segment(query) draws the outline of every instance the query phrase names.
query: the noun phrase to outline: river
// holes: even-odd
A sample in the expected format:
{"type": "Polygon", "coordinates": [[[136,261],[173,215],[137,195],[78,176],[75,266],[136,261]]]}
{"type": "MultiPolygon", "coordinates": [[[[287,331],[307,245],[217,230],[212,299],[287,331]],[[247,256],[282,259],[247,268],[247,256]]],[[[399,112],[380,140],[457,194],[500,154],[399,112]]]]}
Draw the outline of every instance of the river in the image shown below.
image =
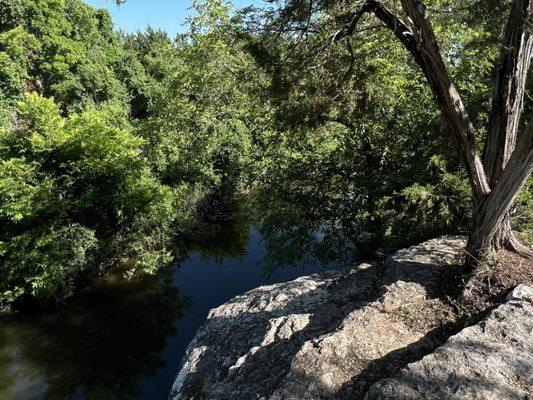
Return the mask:
{"type": "MultiPolygon", "coordinates": [[[[285,281],[322,270],[326,266],[319,262],[310,262],[308,257],[299,257],[302,261],[273,268],[271,260],[267,260],[272,251],[259,229],[247,222],[240,221],[237,230],[234,223],[206,225],[210,234],[207,239],[183,256],[181,261],[156,276],[147,276],[131,281],[123,280],[121,272],[97,280],[89,287],[82,291],[72,303],[57,310],[31,315],[4,317],[0,319],[0,398],[18,400],[43,399],[166,399],[187,346],[211,309],[223,303],[234,296],[261,285],[285,281]]],[[[343,263],[339,261],[329,263],[326,267],[334,267],[343,263]]]]}

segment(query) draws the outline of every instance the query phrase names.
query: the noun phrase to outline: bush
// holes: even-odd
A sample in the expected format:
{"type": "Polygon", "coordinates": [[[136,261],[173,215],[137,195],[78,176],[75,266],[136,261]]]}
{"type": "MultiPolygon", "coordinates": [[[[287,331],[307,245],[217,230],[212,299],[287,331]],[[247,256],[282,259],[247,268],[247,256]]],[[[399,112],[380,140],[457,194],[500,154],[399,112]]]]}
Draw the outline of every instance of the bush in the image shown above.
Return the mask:
{"type": "Polygon", "coordinates": [[[41,300],[58,299],[64,299],[72,294],[76,280],[86,267],[97,247],[97,241],[94,231],[77,224],[28,230],[19,235],[11,237],[8,243],[2,243],[0,256],[2,260],[0,291],[0,305],[6,306],[21,297],[29,294],[41,300]]]}
{"type": "Polygon", "coordinates": [[[160,184],[148,167],[142,152],[144,140],[133,134],[125,113],[119,105],[110,103],[64,118],[54,100],[30,93],[18,107],[18,118],[15,129],[4,128],[0,133],[0,221],[4,228],[0,234],[1,250],[0,257],[2,281],[0,288],[0,302],[6,306],[26,294],[46,301],[65,298],[71,295],[76,282],[85,275],[93,272],[96,264],[105,254],[105,258],[127,254],[139,259],[137,267],[152,273],[170,257],[163,245],[170,232],[180,201],[185,197],[186,187],[172,188],[160,184]]]}

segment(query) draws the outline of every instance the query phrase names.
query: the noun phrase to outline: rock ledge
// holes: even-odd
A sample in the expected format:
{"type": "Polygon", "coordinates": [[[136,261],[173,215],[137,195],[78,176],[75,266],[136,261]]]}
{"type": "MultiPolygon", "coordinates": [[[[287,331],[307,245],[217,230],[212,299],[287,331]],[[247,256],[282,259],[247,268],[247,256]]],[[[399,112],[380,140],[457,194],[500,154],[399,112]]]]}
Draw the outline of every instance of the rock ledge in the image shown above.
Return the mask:
{"type": "Polygon", "coordinates": [[[520,285],[508,295],[505,303],[494,310],[479,324],[466,328],[456,335],[451,337],[444,345],[418,362],[409,365],[392,378],[383,380],[374,385],[367,394],[366,399],[371,400],[399,399],[450,400],[468,399],[473,400],[528,400],[533,392],[533,287],[520,285]]]}
{"type": "MultiPolygon", "coordinates": [[[[366,395],[370,399],[422,399],[434,389],[427,389],[415,398],[416,389],[405,383],[403,392],[393,392],[399,380],[412,379],[428,366],[415,367],[419,363],[431,361],[432,355],[410,365],[391,380],[378,380],[385,376],[392,376],[403,366],[433,351],[437,345],[431,333],[443,321],[422,324],[408,323],[426,314],[433,315],[438,303],[437,298],[443,295],[443,284],[457,274],[465,243],[464,237],[450,236],[429,241],[394,254],[384,263],[361,264],[352,268],[334,270],[299,278],[290,282],[260,287],[236,297],[210,312],[206,322],[199,330],[187,350],[170,396],[172,400],[241,400],[364,399],[366,395]]],[[[503,307],[519,307],[529,289],[521,287],[503,307]]],[[[529,353],[516,362],[531,362],[532,346],[526,343],[529,353]]],[[[532,329],[532,321],[522,321],[521,329],[532,329]]],[[[502,322],[500,331],[516,323],[511,318],[509,324],[502,322]]],[[[447,374],[445,370],[437,377],[427,377],[426,381],[441,378],[447,374]]],[[[517,333],[516,340],[522,340],[525,333],[517,333]]],[[[443,348],[454,342],[452,337],[443,348]]],[[[436,395],[435,399],[447,397],[436,395]]]]}

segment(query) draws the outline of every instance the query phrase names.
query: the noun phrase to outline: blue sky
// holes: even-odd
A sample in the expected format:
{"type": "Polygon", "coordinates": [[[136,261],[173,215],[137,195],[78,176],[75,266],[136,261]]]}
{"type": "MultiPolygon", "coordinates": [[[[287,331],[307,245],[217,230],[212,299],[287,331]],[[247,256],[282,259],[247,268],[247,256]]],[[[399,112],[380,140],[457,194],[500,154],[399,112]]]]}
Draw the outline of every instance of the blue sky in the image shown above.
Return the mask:
{"type": "MultiPolygon", "coordinates": [[[[88,3],[96,7],[109,9],[112,15],[116,27],[125,31],[130,32],[143,29],[148,25],[166,30],[171,36],[186,29],[182,26],[186,17],[191,14],[191,10],[192,0],[128,0],[124,5],[117,7],[112,0],[84,0],[88,3]]],[[[232,0],[237,8],[260,2],[256,0],[232,0]]]]}

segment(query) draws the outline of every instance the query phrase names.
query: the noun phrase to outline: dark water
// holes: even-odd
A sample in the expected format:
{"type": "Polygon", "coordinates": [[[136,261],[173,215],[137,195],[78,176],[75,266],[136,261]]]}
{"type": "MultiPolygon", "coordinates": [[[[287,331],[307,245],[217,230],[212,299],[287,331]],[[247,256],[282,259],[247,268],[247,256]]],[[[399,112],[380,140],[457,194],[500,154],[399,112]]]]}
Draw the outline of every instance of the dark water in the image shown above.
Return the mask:
{"type": "Polygon", "coordinates": [[[185,260],[155,277],[147,277],[134,281],[125,281],[117,275],[95,282],[93,286],[85,290],[73,304],[57,312],[30,317],[4,318],[0,320],[0,399],[166,399],[185,349],[211,308],[218,306],[234,296],[261,285],[289,280],[324,269],[320,263],[302,262],[276,269],[267,258],[275,251],[255,228],[241,221],[240,226],[206,226],[211,230],[208,240],[187,255],[185,260]],[[266,277],[265,268],[272,272],[266,277]]]}

